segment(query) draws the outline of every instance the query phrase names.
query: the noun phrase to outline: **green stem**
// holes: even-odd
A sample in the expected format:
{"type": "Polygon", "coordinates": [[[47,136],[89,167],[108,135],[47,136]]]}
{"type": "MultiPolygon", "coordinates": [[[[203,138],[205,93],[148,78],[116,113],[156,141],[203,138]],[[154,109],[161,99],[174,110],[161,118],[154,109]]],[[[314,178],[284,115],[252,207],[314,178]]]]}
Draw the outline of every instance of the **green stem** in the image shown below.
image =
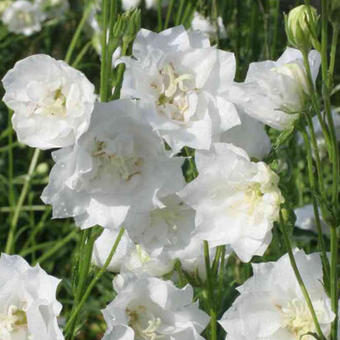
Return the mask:
{"type": "MultiPolygon", "coordinates": [[[[322,10],[321,14],[322,18],[321,23],[321,58],[323,93],[324,104],[330,131],[331,143],[330,152],[332,164],[332,199],[333,215],[338,217],[338,198],[339,186],[338,182],[339,178],[339,151],[336,136],[335,128],[332,114],[329,89],[333,80],[329,77],[328,68],[328,0],[322,0],[321,3],[322,10]]],[[[337,283],[338,275],[337,271],[338,255],[338,240],[336,228],[336,221],[332,221],[331,230],[331,251],[330,284],[331,304],[332,310],[335,314],[335,318],[332,323],[331,332],[331,340],[337,340],[338,316],[338,298],[337,283]]],[[[332,50],[336,50],[336,43],[334,43],[335,46],[332,46],[332,50]]]]}
{"type": "Polygon", "coordinates": [[[169,4],[167,13],[165,22],[164,26],[163,30],[164,29],[168,28],[172,12],[174,6],[175,0],[170,0],[170,4],[169,4]]]}
{"type": "Polygon", "coordinates": [[[211,271],[210,265],[209,246],[207,241],[204,241],[204,250],[205,264],[207,279],[207,285],[208,301],[210,318],[210,340],[217,340],[217,317],[215,307],[214,298],[214,294],[213,279],[211,276],[212,272],[211,271]]]}
{"type": "Polygon", "coordinates": [[[302,278],[296,263],[288,234],[285,223],[283,221],[282,215],[280,211],[280,220],[281,228],[284,240],[288,253],[288,254],[292,268],[306,302],[309,310],[313,319],[314,324],[316,329],[316,331],[320,339],[321,340],[326,340],[325,336],[323,334],[318,320],[311,300],[308,292],[302,278]]]}
{"type": "Polygon", "coordinates": [[[102,49],[101,63],[100,84],[100,98],[101,102],[106,102],[108,98],[108,82],[109,76],[107,70],[107,50],[108,44],[107,40],[108,36],[109,12],[110,8],[109,0],[102,0],[102,15],[103,21],[102,19],[103,25],[102,30],[102,39],[101,43],[102,49]]]}
{"type": "Polygon", "coordinates": [[[34,264],[40,263],[38,264],[40,264],[48,259],[53,255],[61,248],[66,244],[73,239],[78,232],[78,228],[77,230],[76,228],[64,238],[56,242],[52,248],[51,248],[34,262],[34,264]]]}
{"type": "MultiPolygon", "coordinates": [[[[304,126],[301,132],[304,140],[307,156],[308,177],[312,193],[312,202],[315,219],[316,223],[318,238],[318,244],[319,250],[321,254],[321,258],[323,265],[324,271],[326,275],[325,282],[329,283],[329,263],[326,251],[326,247],[324,241],[322,230],[320,217],[316,198],[315,197],[316,186],[315,179],[313,171],[313,165],[312,154],[308,135],[306,130],[304,126]]],[[[317,150],[313,152],[319,152],[317,150]]]]}
{"type": "Polygon", "coordinates": [[[163,26],[162,19],[162,0],[158,0],[157,7],[157,16],[158,24],[157,31],[159,32],[161,31],[163,26]]]}
{"type": "Polygon", "coordinates": [[[87,20],[89,16],[91,7],[89,6],[87,6],[84,11],[81,19],[75,32],[73,36],[70,44],[66,53],[65,60],[66,63],[70,63],[72,55],[73,52],[79,39],[80,35],[87,20]]]}
{"type": "Polygon", "coordinates": [[[33,156],[30,163],[27,175],[26,174],[25,179],[22,190],[19,197],[10,226],[9,234],[8,234],[6,246],[5,251],[7,254],[11,254],[14,244],[14,238],[17,227],[19,216],[29,188],[30,181],[37,165],[38,160],[40,152],[40,150],[39,149],[35,149],[33,156]]]}
{"type": "Polygon", "coordinates": [[[112,259],[124,233],[124,228],[121,228],[113,246],[108,257],[103,266],[97,274],[93,279],[88,286],[79,303],[76,308],[72,312],[70,317],[66,324],[65,328],[65,332],[68,333],[73,323],[76,319],[81,309],[87,300],[92,290],[97,283],[103,275],[104,274],[112,259]]]}
{"type": "Polygon", "coordinates": [[[328,130],[324,120],[321,114],[321,109],[319,101],[317,97],[317,93],[313,82],[310,66],[309,62],[308,53],[307,51],[301,51],[303,56],[304,64],[306,70],[307,76],[307,81],[314,111],[318,118],[324,137],[327,145],[330,145],[330,138],[328,130]]]}
{"type": "Polygon", "coordinates": [[[180,0],[180,4],[176,14],[175,24],[176,26],[180,24],[181,23],[182,13],[183,15],[182,11],[183,13],[184,4],[185,0],[180,0]]]}
{"type": "Polygon", "coordinates": [[[72,64],[72,67],[77,68],[77,67],[84,56],[92,45],[92,43],[90,40],[89,42],[85,44],[85,45],[81,50],[77,56],[75,60],[72,64]]]}
{"type": "Polygon", "coordinates": [[[339,32],[340,26],[338,25],[334,25],[333,28],[333,32],[330,57],[329,73],[329,77],[331,81],[332,84],[333,82],[333,78],[335,65],[336,57],[337,45],[339,36],[339,32]]]}

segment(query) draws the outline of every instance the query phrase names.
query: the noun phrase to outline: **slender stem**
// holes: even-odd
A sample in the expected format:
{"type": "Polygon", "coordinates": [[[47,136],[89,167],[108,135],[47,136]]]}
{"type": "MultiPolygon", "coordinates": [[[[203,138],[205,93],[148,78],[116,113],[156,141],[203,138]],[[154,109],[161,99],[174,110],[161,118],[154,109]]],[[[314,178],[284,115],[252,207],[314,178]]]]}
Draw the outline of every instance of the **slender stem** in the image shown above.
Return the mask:
{"type": "Polygon", "coordinates": [[[61,248],[66,244],[73,239],[78,232],[78,228],[77,230],[76,228],[64,238],[56,242],[54,246],[51,248],[34,262],[35,264],[39,263],[40,264],[48,259],[52,256],[61,248]]]}
{"type": "Polygon", "coordinates": [[[66,53],[65,60],[66,63],[70,63],[72,55],[73,52],[79,39],[80,35],[87,20],[89,16],[90,12],[90,6],[87,6],[84,11],[81,19],[75,32],[73,36],[70,44],[66,53]]]}
{"type": "Polygon", "coordinates": [[[13,209],[15,206],[15,199],[13,181],[13,172],[14,174],[13,167],[13,150],[12,148],[14,144],[13,141],[13,128],[11,122],[12,115],[12,111],[8,109],[8,125],[10,128],[10,132],[8,135],[8,180],[9,200],[9,204],[13,209]]]}
{"type": "Polygon", "coordinates": [[[157,3],[157,16],[158,24],[157,31],[159,32],[161,31],[163,26],[162,19],[162,0],[158,0],[157,3]]]}
{"type": "Polygon", "coordinates": [[[313,165],[312,154],[308,136],[307,131],[303,125],[302,134],[305,145],[307,156],[307,160],[308,174],[309,182],[312,192],[312,202],[315,219],[316,223],[318,238],[318,244],[319,250],[321,254],[321,258],[326,276],[325,278],[325,282],[329,283],[329,263],[326,251],[326,247],[324,241],[321,224],[317,201],[315,197],[316,185],[313,170],[313,165]]]}
{"type": "MultiPolygon", "coordinates": [[[[328,68],[328,0],[322,0],[321,5],[322,9],[321,14],[321,58],[323,93],[324,104],[330,131],[331,143],[330,151],[332,163],[332,199],[333,215],[338,217],[338,212],[339,172],[339,151],[337,142],[335,128],[331,108],[330,95],[329,91],[332,81],[331,77],[329,77],[328,68]]],[[[331,340],[337,340],[338,316],[338,295],[337,284],[338,275],[337,271],[338,255],[338,240],[336,228],[336,222],[332,220],[331,231],[331,256],[330,277],[331,281],[330,284],[331,304],[332,310],[335,314],[335,317],[332,323],[331,330],[331,340]]],[[[335,47],[331,46],[333,50],[337,48],[335,43],[335,47]]]]}
{"type": "Polygon", "coordinates": [[[323,334],[318,320],[311,300],[308,292],[302,278],[296,263],[288,234],[285,223],[283,221],[282,215],[280,211],[280,220],[281,228],[284,240],[288,253],[291,265],[299,285],[302,293],[304,297],[310,312],[318,335],[321,340],[326,340],[325,336],[323,334]]]}
{"type": "Polygon", "coordinates": [[[329,72],[329,77],[332,83],[333,83],[333,78],[335,65],[337,46],[339,36],[339,32],[340,26],[338,25],[334,25],[333,28],[333,33],[331,47],[330,59],[329,72]]]}
{"type": "Polygon", "coordinates": [[[169,24],[172,11],[174,6],[175,0],[170,0],[170,4],[169,4],[167,13],[166,18],[164,25],[164,29],[168,28],[169,24]]]}
{"type": "Polygon", "coordinates": [[[302,51],[303,58],[306,71],[307,75],[307,81],[311,98],[312,102],[313,108],[318,118],[324,137],[327,145],[330,145],[330,138],[328,130],[324,120],[321,114],[321,109],[319,101],[317,97],[317,95],[315,87],[313,81],[309,62],[308,53],[307,51],[302,51]]]}
{"type": "Polygon", "coordinates": [[[181,22],[182,14],[185,0],[180,0],[180,4],[176,14],[175,23],[176,26],[180,24],[181,22]]]}
{"type": "Polygon", "coordinates": [[[121,228],[113,246],[108,257],[105,262],[103,266],[97,274],[93,279],[88,286],[79,303],[72,313],[69,319],[66,324],[65,329],[65,333],[69,332],[71,326],[78,315],[81,309],[87,300],[92,290],[97,283],[103,275],[105,272],[113,257],[122,237],[124,233],[124,228],[121,228]]]}
{"type": "Polygon", "coordinates": [[[84,45],[84,46],[78,54],[75,60],[72,64],[72,67],[77,68],[77,67],[84,56],[90,48],[92,46],[92,42],[90,40],[89,42],[84,45]]]}
{"type": "Polygon", "coordinates": [[[208,302],[209,306],[210,322],[210,328],[211,332],[210,336],[210,340],[217,340],[217,317],[215,308],[214,297],[213,278],[211,277],[212,271],[211,273],[210,263],[209,246],[207,241],[204,241],[204,249],[205,265],[207,277],[208,302]]]}
{"type": "Polygon", "coordinates": [[[110,6],[109,1],[110,0],[102,0],[102,13],[103,21],[102,19],[103,25],[102,30],[102,39],[101,43],[102,49],[101,62],[100,85],[100,98],[101,102],[106,102],[108,97],[108,80],[109,76],[107,70],[107,58],[108,48],[107,50],[108,44],[107,39],[108,35],[109,13],[110,6]]]}
{"type": "MultiPolygon", "coordinates": [[[[47,207],[49,206],[41,205],[29,205],[27,206],[23,206],[21,207],[21,211],[44,211],[49,208],[47,207]]],[[[9,206],[7,207],[0,207],[0,212],[5,213],[10,213],[16,210],[16,207],[9,206]]]]}
{"type": "MultiPolygon", "coordinates": [[[[89,273],[94,243],[96,239],[96,235],[92,235],[92,228],[82,231],[80,246],[80,250],[79,252],[80,256],[78,262],[78,280],[75,294],[74,298],[73,307],[71,313],[72,314],[79,304],[81,297],[84,293],[85,287],[89,273]]],[[[73,339],[77,322],[77,316],[70,325],[69,331],[67,331],[68,339],[73,339]]]]}
{"type": "Polygon", "coordinates": [[[6,253],[9,254],[12,252],[14,244],[14,238],[17,227],[19,216],[29,188],[30,181],[35,170],[38,160],[40,152],[40,150],[39,149],[35,149],[33,156],[30,163],[27,175],[26,174],[25,179],[22,190],[20,194],[19,199],[17,203],[11,223],[5,250],[6,253]]]}

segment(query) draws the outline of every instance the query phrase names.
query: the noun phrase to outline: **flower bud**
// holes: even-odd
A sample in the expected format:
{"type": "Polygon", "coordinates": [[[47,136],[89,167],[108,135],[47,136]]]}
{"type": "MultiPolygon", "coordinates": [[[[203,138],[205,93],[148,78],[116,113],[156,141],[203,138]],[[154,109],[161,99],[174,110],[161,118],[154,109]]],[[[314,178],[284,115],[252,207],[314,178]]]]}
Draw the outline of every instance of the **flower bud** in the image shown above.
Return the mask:
{"type": "Polygon", "coordinates": [[[318,16],[315,8],[305,5],[301,5],[291,10],[285,18],[286,31],[289,43],[294,47],[298,49],[306,51],[310,50],[312,46],[318,50],[320,44],[317,39],[317,28],[318,16]]]}

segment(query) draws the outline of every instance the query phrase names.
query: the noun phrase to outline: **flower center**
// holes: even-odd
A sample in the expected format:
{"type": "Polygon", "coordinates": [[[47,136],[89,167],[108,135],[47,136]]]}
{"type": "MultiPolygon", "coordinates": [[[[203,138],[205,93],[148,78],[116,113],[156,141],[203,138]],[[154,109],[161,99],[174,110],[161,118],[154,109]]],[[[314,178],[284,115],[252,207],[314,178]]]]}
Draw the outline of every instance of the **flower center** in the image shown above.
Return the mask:
{"type": "Polygon", "coordinates": [[[18,20],[19,20],[27,26],[31,25],[33,23],[33,19],[31,14],[28,12],[22,11],[18,11],[17,16],[18,20]]]}
{"type": "MultiPolygon", "coordinates": [[[[295,335],[299,340],[301,336],[309,332],[315,332],[315,328],[314,323],[307,305],[305,302],[298,299],[294,299],[287,304],[287,305],[283,307],[279,306],[280,311],[287,330],[288,330],[295,335]]],[[[303,339],[310,340],[315,339],[311,336],[306,335],[303,339]]]]}
{"type": "Polygon", "coordinates": [[[136,175],[141,174],[141,168],[143,164],[143,159],[136,156],[137,155],[131,154],[125,155],[123,156],[111,153],[106,149],[107,145],[107,142],[96,141],[95,149],[91,155],[99,160],[99,165],[97,171],[98,176],[103,170],[107,172],[107,169],[110,169],[110,172],[118,176],[122,181],[128,181],[136,175]]]}
{"type": "Polygon", "coordinates": [[[165,336],[158,333],[159,328],[162,323],[160,318],[154,316],[154,314],[147,310],[144,306],[139,305],[131,309],[127,308],[126,310],[129,320],[129,326],[134,329],[138,340],[138,337],[144,340],[157,340],[162,338],[165,336]]]}
{"type": "Polygon", "coordinates": [[[25,312],[19,309],[16,306],[12,305],[8,308],[7,313],[0,313],[0,339],[5,339],[11,336],[11,334],[15,333],[16,332],[21,328],[23,328],[27,329],[27,320],[25,312]]]}
{"type": "Polygon", "coordinates": [[[61,87],[54,91],[51,94],[51,92],[45,97],[41,103],[39,103],[37,108],[35,111],[36,114],[39,114],[48,116],[50,115],[60,117],[65,117],[66,115],[66,98],[64,94],[63,93],[61,87]]]}
{"type": "Polygon", "coordinates": [[[157,90],[159,94],[158,101],[159,112],[170,119],[180,123],[187,123],[191,116],[188,113],[189,105],[188,94],[192,93],[195,89],[192,74],[177,74],[174,67],[171,63],[162,68],[159,72],[162,80],[159,85],[154,84],[150,85],[157,90]]]}

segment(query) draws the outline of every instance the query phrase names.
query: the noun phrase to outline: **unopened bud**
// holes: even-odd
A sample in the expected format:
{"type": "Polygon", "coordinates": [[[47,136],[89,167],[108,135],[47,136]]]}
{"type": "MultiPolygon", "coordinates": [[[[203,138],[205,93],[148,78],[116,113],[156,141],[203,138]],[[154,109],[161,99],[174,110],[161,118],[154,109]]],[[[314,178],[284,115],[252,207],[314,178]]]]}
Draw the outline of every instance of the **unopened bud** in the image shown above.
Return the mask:
{"type": "Polygon", "coordinates": [[[318,17],[316,9],[310,6],[304,5],[296,7],[289,12],[288,16],[285,16],[285,23],[286,31],[289,43],[294,47],[300,50],[306,51],[310,50],[313,45],[316,50],[320,50],[320,44],[317,38],[317,27],[318,17]]]}

